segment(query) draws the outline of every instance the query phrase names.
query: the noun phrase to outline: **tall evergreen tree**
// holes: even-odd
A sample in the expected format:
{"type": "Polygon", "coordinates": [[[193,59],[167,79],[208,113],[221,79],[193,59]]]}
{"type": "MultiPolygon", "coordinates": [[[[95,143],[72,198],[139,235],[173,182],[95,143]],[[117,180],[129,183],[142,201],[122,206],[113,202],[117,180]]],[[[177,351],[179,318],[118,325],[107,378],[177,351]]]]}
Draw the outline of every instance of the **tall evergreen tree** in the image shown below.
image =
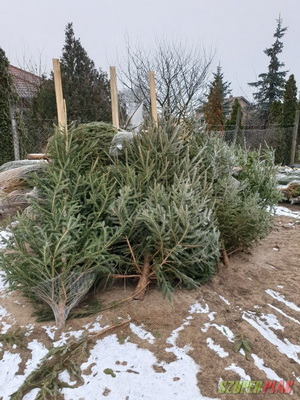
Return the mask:
{"type": "MultiPolygon", "coordinates": [[[[64,97],[66,100],[68,121],[83,121],[87,122],[96,121],[111,122],[111,117],[110,95],[109,82],[106,74],[102,71],[97,71],[94,63],[88,56],[79,39],[75,38],[72,22],[66,26],[65,37],[65,42],[61,59],[60,58],[64,97]]],[[[53,126],[53,122],[57,122],[56,117],[56,106],[53,73],[50,78],[45,80],[32,104],[31,112],[29,118],[41,122],[42,127],[47,129],[53,126]]]]}
{"type": "Polygon", "coordinates": [[[13,144],[9,106],[9,102],[12,95],[14,97],[12,79],[9,73],[9,62],[5,54],[4,50],[0,47],[0,144],[0,165],[8,161],[12,161],[14,157],[13,148],[13,144]]]}
{"type": "Polygon", "coordinates": [[[225,130],[230,132],[225,132],[225,140],[229,143],[230,143],[234,142],[239,144],[243,144],[242,129],[243,129],[242,122],[243,114],[242,110],[241,105],[238,99],[236,98],[233,103],[230,116],[228,120],[226,120],[225,125],[225,130]],[[232,131],[234,131],[234,135],[233,133],[232,131]]]}
{"type": "Polygon", "coordinates": [[[282,122],[284,134],[284,142],[286,151],[285,152],[284,163],[287,164],[290,162],[290,158],[292,139],[292,135],[294,122],[296,111],[298,105],[297,96],[297,88],[295,79],[293,74],[291,74],[288,79],[285,86],[284,96],[284,100],[282,108],[282,122]]]}
{"type": "Polygon", "coordinates": [[[226,121],[225,126],[226,129],[231,130],[235,129],[237,122],[238,114],[240,120],[239,127],[242,128],[242,120],[243,114],[242,110],[241,105],[238,99],[236,98],[233,103],[231,111],[230,118],[226,121]]]}
{"type": "Polygon", "coordinates": [[[209,93],[207,97],[207,101],[204,106],[204,112],[208,131],[224,131],[225,117],[224,101],[227,95],[231,92],[230,87],[230,83],[224,81],[224,76],[221,70],[221,66],[217,66],[217,72],[213,74],[213,79],[209,86],[209,93]]]}
{"type": "Polygon", "coordinates": [[[259,78],[257,82],[248,83],[249,85],[257,89],[257,91],[254,95],[259,113],[266,121],[268,117],[269,108],[274,101],[279,101],[283,99],[286,71],[281,70],[285,64],[279,61],[278,55],[283,51],[283,43],[281,40],[287,29],[287,27],[282,27],[282,18],[279,16],[275,33],[274,34],[275,40],[271,47],[265,49],[264,52],[270,59],[268,68],[268,72],[259,74],[259,78]]]}
{"type": "Polygon", "coordinates": [[[65,42],[61,59],[61,67],[63,84],[64,96],[66,100],[67,108],[68,120],[95,121],[101,121],[110,122],[111,116],[109,81],[105,72],[97,70],[93,61],[88,56],[79,39],[75,39],[73,24],[69,23],[66,27],[65,34],[65,42]]]}
{"type": "Polygon", "coordinates": [[[284,96],[283,109],[282,122],[284,126],[291,126],[294,124],[294,120],[297,107],[297,88],[295,79],[293,74],[291,74],[288,79],[285,85],[284,96]]]}

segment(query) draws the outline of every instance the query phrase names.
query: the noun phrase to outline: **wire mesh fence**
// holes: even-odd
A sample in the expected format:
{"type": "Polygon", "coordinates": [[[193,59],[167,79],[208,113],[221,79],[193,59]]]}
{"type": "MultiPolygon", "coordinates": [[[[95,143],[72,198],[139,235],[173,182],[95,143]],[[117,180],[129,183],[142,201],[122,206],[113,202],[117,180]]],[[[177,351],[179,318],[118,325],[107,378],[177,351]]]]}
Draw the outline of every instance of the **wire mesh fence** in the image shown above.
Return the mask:
{"type": "Polygon", "coordinates": [[[227,130],[222,133],[222,136],[228,144],[238,145],[252,150],[260,148],[265,148],[267,147],[275,150],[275,161],[279,164],[290,164],[292,158],[296,161],[299,159],[299,149],[297,148],[298,138],[296,138],[296,148],[293,150],[293,145],[292,140],[294,132],[294,126],[288,126],[284,127],[280,126],[274,126],[270,127],[249,127],[241,129],[227,130]],[[293,151],[295,153],[293,157],[292,156],[293,151]]]}
{"type": "Polygon", "coordinates": [[[49,138],[54,134],[55,121],[49,120],[36,120],[19,117],[16,123],[15,128],[11,127],[5,127],[5,129],[0,129],[0,165],[10,161],[21,159],[26,159],[28,154],[33,153],[41,153],[45,152],[49,138]]]}
{"type": "MultiPolygon", "coordinates": [[[[28,154],[37,153],[46,153],[48,139],[53,135],[57,121],[48,119],[37,119],[27,118],[25,114],[17,119],[17,125],[19,146],[19,154],[16,154],[15,148],[14,137],[12,128],[2,131],[0,125],[0,165],[6,162],[12,161],[16,159],[26,159],[28,154]]],[[[268,147],[276,150],[277,158],[277,163],[289,163],[292,145],[292,139],[294,127],[292,126],[284,127],[279,126],[267,127],[248,127],[241,129],[233,129],[215,132],[221,137],[230,145],[235,145],[244,146],[250,149],[256,149],[260,147],[268,147]]],[[[299,152],[296,150],[296,160],[299,159],[299,152]]]]}

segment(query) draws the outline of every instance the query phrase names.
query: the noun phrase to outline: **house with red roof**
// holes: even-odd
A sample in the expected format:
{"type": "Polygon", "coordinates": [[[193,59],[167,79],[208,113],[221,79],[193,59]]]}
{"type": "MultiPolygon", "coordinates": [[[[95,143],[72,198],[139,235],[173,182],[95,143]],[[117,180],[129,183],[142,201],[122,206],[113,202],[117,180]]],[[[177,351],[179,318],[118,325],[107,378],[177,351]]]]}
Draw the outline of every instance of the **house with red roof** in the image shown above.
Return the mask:
{"type": "Polygon", "coordinates": [[[38,92],[39,88],[43,81],[43,78],[30,72],[28,72],[20,68],[10,65],[9,68],[9,72],[12,77],[14,88],[18,96],[19,100],[19,105],[25,107],[32,99],[38,92]]]}

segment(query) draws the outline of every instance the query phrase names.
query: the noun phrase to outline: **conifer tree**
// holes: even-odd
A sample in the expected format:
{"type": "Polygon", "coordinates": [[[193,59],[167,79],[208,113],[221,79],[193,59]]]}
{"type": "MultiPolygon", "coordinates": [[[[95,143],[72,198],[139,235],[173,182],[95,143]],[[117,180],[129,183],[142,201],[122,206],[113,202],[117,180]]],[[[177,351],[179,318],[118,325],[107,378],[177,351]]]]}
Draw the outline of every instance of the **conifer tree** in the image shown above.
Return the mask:
{"type": "Polygon", "coordinates": [[[284,95],[282,115],[282,124],[285,126],[291,126],[294,124],[294,120],[298,102],[297,99],[297,88],[295,79],[293,74],[291,74],[288,79],[285,85],[284,95]]]}
{"type": "Polygon", "coordinates": [[[10,99],[15,96],[13,89],[12,79],[9,73],[9,62],[5,54],[4,50],[0,47],[0,144],[0,165],[6,162],[14,160],[13,144],[11,124],[10,113],[9,106],[10,108],[10,99]]]}
{"type": "Polygon", "coordinates": [[[229,130],[233,130],[236,127],[238,114],[239,114],[240,124],[240,128],[242,128],[242,117],[243,115],[240,103],[238,99],[236,98],[233,103],[231,112],[230,117],[226,122],[225,124],[225,128],[229,130]]]}
{"type": "MultiPolygon", "coordinates": [[[[72,23],[66,25],[65,36],[65,42],[61,59],[60,58],[63,89],[64,97],[66,101],[68,121],[89,122],[95,121],[110,122],[111,118],[110,93],[108,75],[101,70],[97,70],[94,63],[89,57],[82,45],[80,39],[76,39],[75,36],[72,23]]],[[[56,106],[53,73],[49,79],[45,79],[37,95],[33,101],[32,105],[28,118],[35,120],[40,123],[41,127],[48,130],[56,121],[56,106]]]]}
{"type": "Polygon", "coordinates": [[[293,74],[291,74],[288,79],[285,85],[284,98],[282,109],[282,122],[284,134],[284,142],[286,151],[285,152],[284,163],[287,164],[290,162],[290,156],[292,140],[292,135],[294,122],[295,118],[296,110],[298,106],[297,95],[297,88],[295,79],[293,74]]]}
{"type": "Polygon", "coordinates": [[[242,128],[243,130],[242,122],[243,114],[241,106],[239,100],[236,98],[233,103],[231,111],[230,117],[225,123],[225,130],[230,132],[225,132],[225,137],[226,141],[230,143],[231,143],[234,139],[236,144],[242,144],[242,128]],[[237,126],[237,122],[239,118],[239,126],[237,126]],[[234,138],[235,135],[235,140],[234,138]]]}
{"type": "Polygon", "coordinates": [[[283,51],[283,43],[281,40],[287,30],[287,27],[282,27],[282,18],[279,16],[275,33],[274,34],[275,40],[271,47],[265,49],[264,52],[270,59],[268,68],[268,72],[259,74],[259,80],[256,82],[249,83],[249,85],[258,89],[254,96],[259,114],[263,119],[263,121],[267,121],[268,117],[269,109],[272,103],[276,101],[280,101],[283,99],[286,71],[281,70],[285,64],[279,60],[278,55],[283,51]]]}
{"type": "Polygon", "coordinates": [[[190,287],[196,287],[201,281],[205,281],[214,273],[219,257],[219,235],[209,203],[212,192],[210,184],[206,180],[206,168],[202,168],[202,153],[206,150],[197,148],[193,156],[190,147],[190,140],[185,140],[183,130],[169,122],[157,129],[153,127],[135,137],[132,144],[127,148],[125,157],[116,162],[112,170],[121,192],[112,209],[112,220],[119,226],[125,226],[124,233],[115,247],[120,257],[120,271],[127,274],[141,274],[140,280],[136,290],[136,298],[142,297],[149,280],[155,279],[165,295],[169,295],[177,283],[190,287]]]}
{"type": "Polygon", "coordinates": [[[80,39],[75,38],[72,22],[66,25],[65,36],[65,42],[61,59],[61,66],[64,96],[66,100],[67,108],[68,120],[78,120],[84,122],[98,121],[111,122],[110,92],[107,74],[102,71],[97,71],[94,63],[89,57],[82,45],[80,39]]]}
{"type": "Polygon", "coordinates": [[[283,126],[283,104],[279,101],[275,101],[269,106],[268,119],[268,128],[272,131],[273,139],[272,147],[275,149],[275,158],[276,164],[284,164],[285,157],[286,151],[285,130],[283,126]]]}
{"type": "Polygon", "coordinates": [[[43,173],[33,178],[33,182],[38,191],[39,199],[33,199],[30,214],[19,216],[18,223],[13,231],[13,238],[6,253],[2,254],[2,267],[12,288],[18,288],[36,304],[45,303],[52,309],[58,327],[62,329],[70,312],[88,291],[97,278],[106,277],[112,272],[117,257],[108,251],[114,241],[114,237],[117,232],[116,228],[108,226],[106,222],[109,207],[115,197],[114,185],[105,169],[106,161],[105,144],[112,139],[115,132],[114,128],[105,124],[94,123],[86,125],[83,136],[81,127],[64,132],[58,131],[51,140],[49,146],[50,163],[45,165],[43,173]]]}
{"type": "Polygon", "coordinates": [[[209,93],[207,97],[207,101],[204,105],[204,113],[208,131],[224,131],[225,117],[224,101],[226,97],[230,92],[230,83],[224,81],[224,76],[221,71],[221,67],[219,65],[217,68],[217,72],[213,74],[213,79],[209,86],[209,93]]]}

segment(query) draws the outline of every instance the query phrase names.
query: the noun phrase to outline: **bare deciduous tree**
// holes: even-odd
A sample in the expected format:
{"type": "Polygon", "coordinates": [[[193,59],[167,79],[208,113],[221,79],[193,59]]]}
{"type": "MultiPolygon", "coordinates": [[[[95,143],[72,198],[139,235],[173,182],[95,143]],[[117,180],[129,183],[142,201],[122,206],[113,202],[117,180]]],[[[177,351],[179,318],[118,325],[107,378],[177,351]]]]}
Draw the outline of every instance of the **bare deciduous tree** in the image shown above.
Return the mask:
{"type": "Polygon", "coordinates": [[[143,48],[139,47],[133,48],[127,42],[127,59],[125,65],[121,66],[121,74],[120,78],[123,85],[129,90],[136,103],[143,101],[148,112],[150,111],[150,104],[148,72],[153,70],[155,74],[157,101],[159,110],[167,118],[171,116],[178,120],[183,119],[190,115],[191,111],[199,106],[203,97],[207,82],[207,78],[213,58],[212,53],[207,54],[204,50],[194,46],[183,45],[183,43],[160,41],[154,49],[150,52],[143,48]]]}

